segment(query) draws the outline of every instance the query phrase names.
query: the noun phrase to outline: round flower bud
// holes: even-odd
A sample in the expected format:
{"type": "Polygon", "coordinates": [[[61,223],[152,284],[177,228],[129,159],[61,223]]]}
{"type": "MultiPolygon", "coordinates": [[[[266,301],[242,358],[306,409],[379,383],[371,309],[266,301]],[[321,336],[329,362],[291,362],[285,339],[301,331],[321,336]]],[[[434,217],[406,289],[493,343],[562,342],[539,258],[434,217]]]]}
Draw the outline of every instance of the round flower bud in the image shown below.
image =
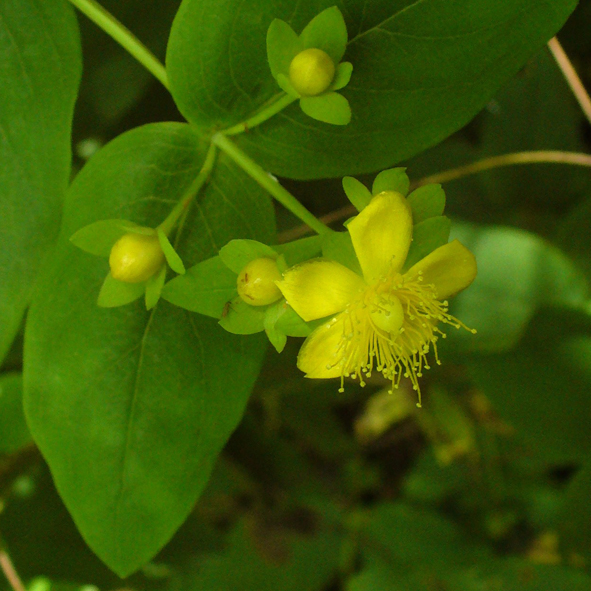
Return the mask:
{"type": "Polygon", "coordinates": [[[128,233],[118,240],[111,249],[109,261],[112,277],[120,281],[130,283],[138,283],[146,281],[158,271],[166,261],[157,236],[132,233],[128,233]]]}
{"type": "Polygon", "coordinates": [[[275,282],[281,279],[281,275],[278,268],[275,260],[270,258],[260,258],[252,261],[245,266],[238,276],[237,281],[237,291],[242,300],[253,306],[264,306],[272,303],[280,299],[282,295],[275,282]]]}
{"type": "Polygon", "coordinates": [[[335,64],[329,55],[322,50],[315,48],[310,48],[301,52],[294,57],[289,68],[289,80],[296,91],[303,96],[315,96],[323,92],[330,86],[335,74],[335,64]]]}

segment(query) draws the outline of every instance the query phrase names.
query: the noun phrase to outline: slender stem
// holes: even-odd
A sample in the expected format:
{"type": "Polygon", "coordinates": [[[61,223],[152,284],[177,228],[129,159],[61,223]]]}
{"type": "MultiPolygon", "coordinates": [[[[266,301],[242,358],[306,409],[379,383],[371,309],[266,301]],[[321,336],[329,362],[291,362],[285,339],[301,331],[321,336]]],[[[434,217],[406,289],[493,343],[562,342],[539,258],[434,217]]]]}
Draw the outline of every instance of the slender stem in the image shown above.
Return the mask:
{"type": "Polygon", "coordinates": [[[103,7],[94,0],[69,0],[75,6],[99,27],[116,41],[136,59],[162,83],[165,88],[169,89],[167,74],[164,66],[148,48],[143,45],[139,39],[103,7]]]}
{"type": "Polygon", "coordinates": [[[3,572],[13,591],[27,591],[8,554],[4,548],[0,547],[0,567],[3,572]]]}
{"type": "Polygon", "coordinates": [[[223,134],[229,136],[236,135],[248,131],[266,121],[297,100],[297,97],[293,97],[285,93],[282,93],[270,101],[269,106],[264,108],[254,115],[245,121],[227,129],[222,131],[223,134]]]}
{"type": "Polygon", "coordinates": [[[239,166],[274,197],[280,203],[311,228],[320,235],[333,232],[321,222],[300,203],[294,196],[281,186],[277,180],[273,177],[241,150],[228,138],[222,133],[216,133],[213,137],[212,141],[216,145],[230,157],[239,166]]]}
{"type": "Polygon", "coordinates": [[[189,206],[193,200],[207,181],[213,168],[216,156],[216,146],[211,144],[207,153],[204,163],[197,176],[164,221],[158,227],[168,236],[183,213],[187,211],[189,206]]]}
{"type": "Polygon", "coordinates": [[[591,99],[576,71],[564,50],[556,37],[554,37],[548,42],[548,46],[572,91],[588,120],[591,124],[591,99]]]}
{"type": "Polygon", "coordinates": [[[487,170],[501,167],[521,164],[542,163],[551,163],[568,164],[591,167],[591,155],[583,153],[579,153],[558,151],[527,151],[523,152],[510,153],[483,159],[470,164],[431,175],[420,179],[415,186],[419,186],[432,183],[442,183],[457,179],[487,170]]]}
{"type": "MultiPolygon", "coordinates": [[[[567,164],[591,167],[591,154],[556,151],[530,151],[505,154],[484,159],[467,165],[433,174],[413,183],[412,188],[431,183],[444,183],[487,170],[505,166],[536,163],[546,163],[567,164]]],[[[347,205],[321,217],[321,221],[326,224],[330,224],[357,214],[357,210],[351,205],[347,205]]],[[[309,230],[304,226],[299,226],[281,233],[277,238],[280,243],[294,240],[306,234],[309,230]]]]}

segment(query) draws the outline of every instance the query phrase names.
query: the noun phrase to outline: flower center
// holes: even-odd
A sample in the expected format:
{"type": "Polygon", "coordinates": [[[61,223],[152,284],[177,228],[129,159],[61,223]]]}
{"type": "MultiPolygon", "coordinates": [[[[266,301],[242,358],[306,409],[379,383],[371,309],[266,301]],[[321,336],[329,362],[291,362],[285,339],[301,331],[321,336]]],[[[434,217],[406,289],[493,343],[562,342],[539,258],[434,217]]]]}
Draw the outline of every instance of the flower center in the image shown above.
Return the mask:
{"type": "Polygon", "coordinates": [[[476,332],[448,313],[448,302],[438,300],[434,285],[424,284],[420,273],[414,277],[408,277],[397,274],[383,279],[375,285],[369,287],[360,299],[350,304],[343,314],[343,332],[338,346],[337,361],[341,368],[341,392],[344,377],[359,378],[361,387],[365,385],[364,378],[369,378],[374,368],[392,383],[392,388],[398,388],[402,376],[410,379],[414,390],[418,393],[420,406],[421,396],[418,380],[423,370],[430,368],[427,358],[432,346],[438,365],[437,340],[446,336],[437,326],[440,322],[457,328],[461,327],[476,332]]]}

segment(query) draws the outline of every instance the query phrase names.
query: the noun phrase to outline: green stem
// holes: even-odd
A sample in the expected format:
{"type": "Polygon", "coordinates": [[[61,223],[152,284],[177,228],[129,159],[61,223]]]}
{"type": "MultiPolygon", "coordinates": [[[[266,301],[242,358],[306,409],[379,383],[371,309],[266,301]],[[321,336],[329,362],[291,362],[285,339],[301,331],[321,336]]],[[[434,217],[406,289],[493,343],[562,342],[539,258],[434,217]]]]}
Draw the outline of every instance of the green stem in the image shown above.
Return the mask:
{"type": "Polygon", "coordinates": [[[136,59],[149,71],[169,90],[167,74],[164,66],[148,48],[143,45],[139,39],[103,7],[94,0],[69,0],[75,6],[99,27],[116,41],[136,59]]]}
{"type": "Polygon", "coordinates": [[[285,93],[282,93],[271,99],[269,106],[264,108],[256,114],[245,121],[220,132],[227,136],[231,136],[246,132],[266,121],[278,113],[298,99],[285,93]]]}
{"type": "Polygon", "coordinates": [[[167,217],[158,227],[168,236],[176,224],[179,219],[187,210],[192,201],[196,196],[207,181],[215,163],[216,151],[216,146],[211,144],[206,156],[204,163],[197,176],[167,217]]]}
{"type": "Polygon", "coordinates": [[[262,187],[270,193],[275,199],[316,232],[321,235],[333,232],[321,222],[311,213],[290,193],[280,185],[278,181],[271,176],[264,169],[241,150],[229,139],[222,133],[216,133],[212,139],[213,143],[228,155],[239,166],[257,182],[262,187]]]}

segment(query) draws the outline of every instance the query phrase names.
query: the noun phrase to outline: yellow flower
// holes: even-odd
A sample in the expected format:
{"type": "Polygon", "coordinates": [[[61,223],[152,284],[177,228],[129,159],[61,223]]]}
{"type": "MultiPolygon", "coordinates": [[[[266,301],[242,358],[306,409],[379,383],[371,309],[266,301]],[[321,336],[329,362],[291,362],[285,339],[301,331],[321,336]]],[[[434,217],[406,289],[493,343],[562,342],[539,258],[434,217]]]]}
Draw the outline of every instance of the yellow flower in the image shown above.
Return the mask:
{"type": "Polygon", "coordinates": [[[427,355],[432,347],[438,364],[436,340],[446,335],[436,326],[441,322],[458,328],[466,326],[448,313],[447,298],[466,288],[476,277],[476,262],[472,253],[456,240],[437,249],[402,274],[403,268],[412,238],[412,212],[403,195],[393,191],[385,191],[375,196],[368,205],[347,227],[364,277],[334,261],[319,259],[306,262],[287,270],[278,285],[289,304],[306,322],[332,316],[305,340],[298,357],[298,367],[310,378],[341,378],[341,392],[345,377],[359,378],[362,387],[374,369],[382,373],[397,388],[402,376],[410,378],[414,389],[420,393],[418,381],[423,369],[429,369],[427,355]]]}

